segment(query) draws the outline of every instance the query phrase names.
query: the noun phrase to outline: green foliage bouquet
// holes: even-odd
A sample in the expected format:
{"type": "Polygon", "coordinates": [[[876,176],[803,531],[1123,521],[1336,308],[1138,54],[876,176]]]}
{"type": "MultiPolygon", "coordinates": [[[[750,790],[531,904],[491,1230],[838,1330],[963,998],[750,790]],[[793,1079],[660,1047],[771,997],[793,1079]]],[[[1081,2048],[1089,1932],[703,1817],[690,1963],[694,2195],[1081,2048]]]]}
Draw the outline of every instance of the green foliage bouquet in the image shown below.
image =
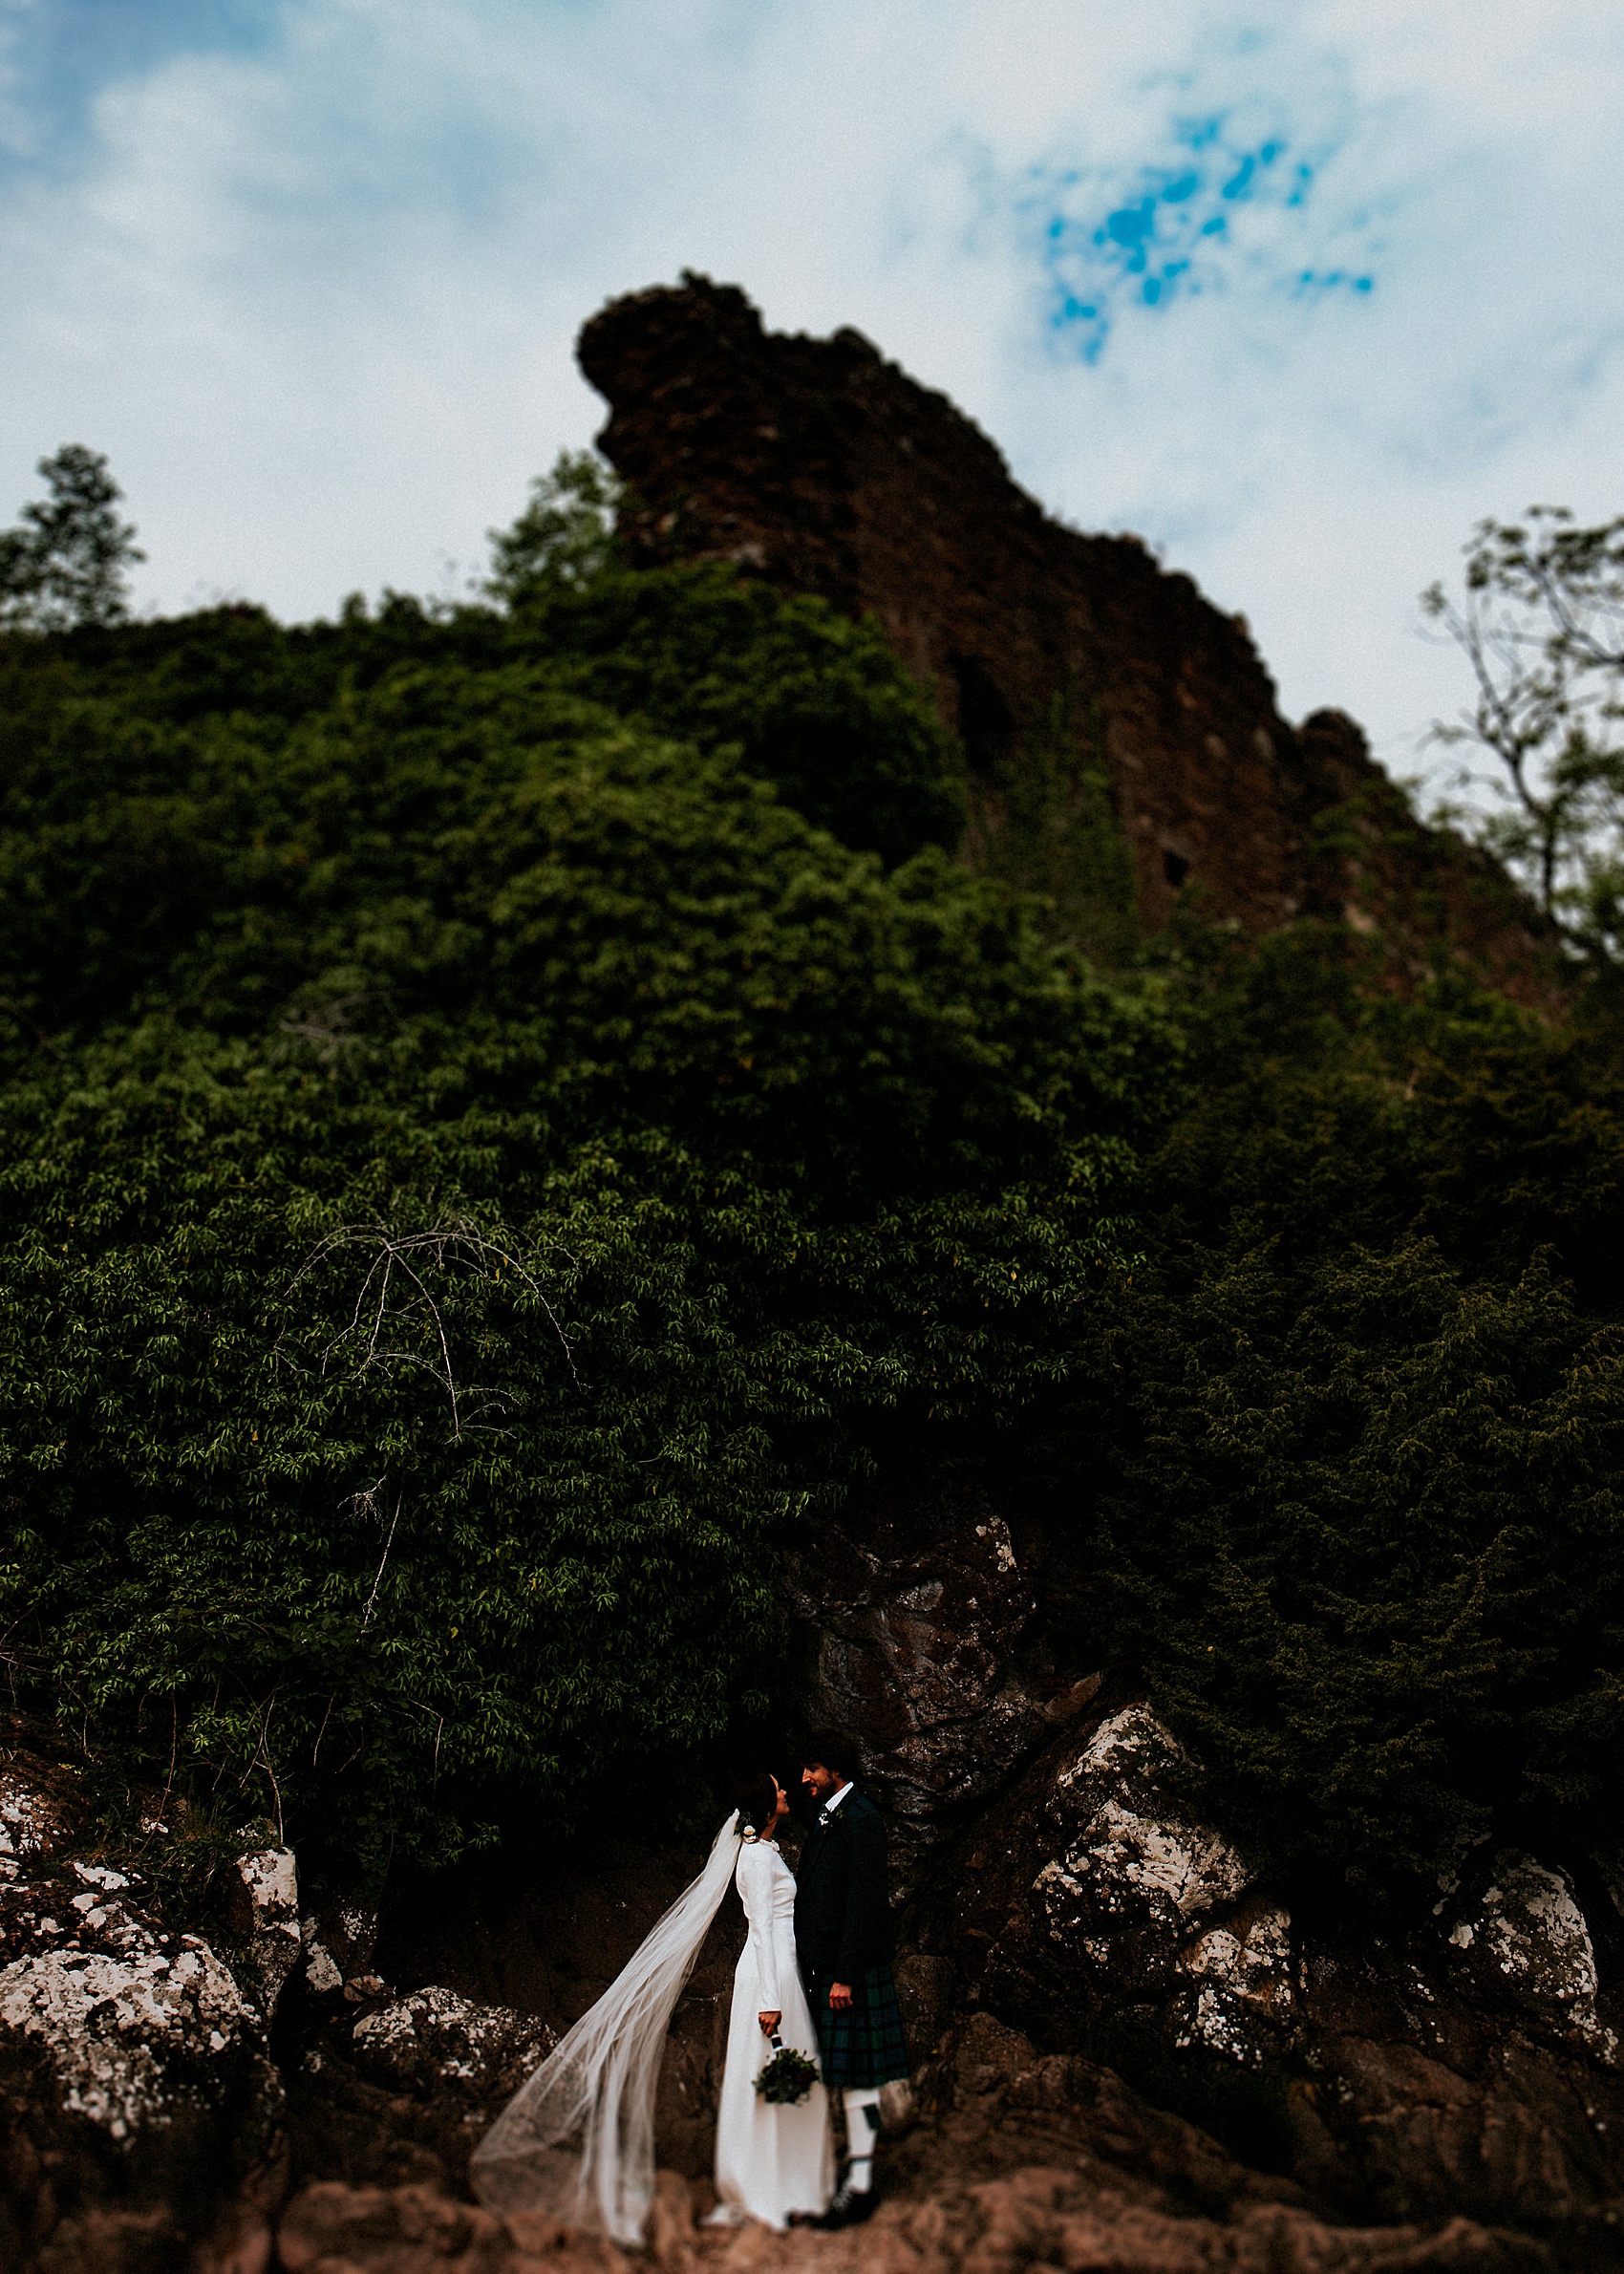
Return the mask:
{"type": "Polygon", "coordinates": [[[771,2039],[772,2055],[756,2076],[756,2091],[763,2100],[774,2105],[796,2106],[807,2099],[820,2075],[816,2063],[808,2056],[795,2049],[784,2046],[776,2031],[771,2039]]]}

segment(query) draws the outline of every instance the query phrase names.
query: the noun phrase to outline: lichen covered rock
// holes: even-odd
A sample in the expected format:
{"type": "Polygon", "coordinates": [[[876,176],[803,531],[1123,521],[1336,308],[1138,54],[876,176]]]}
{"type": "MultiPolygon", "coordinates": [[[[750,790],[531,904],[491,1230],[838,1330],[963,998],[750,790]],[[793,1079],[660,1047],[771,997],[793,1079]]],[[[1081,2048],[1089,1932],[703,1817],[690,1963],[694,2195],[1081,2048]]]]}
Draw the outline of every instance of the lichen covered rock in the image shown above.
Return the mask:
{"type": "Polygon", "coordinates": [[[1240,2052],[1249,2047],[1246,2025],[1253,2014],[1283,2012],[1290,2000],[1285,1974],[1289,1923],[1279,1912],[1252,1920],[1239,1935],[1211,1929],[1247,1890],[1251,1874],[1234,1847],[1164,1791],[1159,1779],[1180,1751],[1169,1734],[1146,1708],[1135,1704],[1108,1717],[1055,1782],[1046,1815],[1059,1848],[1043,1865],[1031,1889],[1036,1911],[1059,1963],[1081,1974],[1107,1977],[1139,2001],[1182,1996],[1189,2013],[1186,2030],[1240,2052]]]}
{"type": "Polygon", "coordinates": [[[1617,2063],[1618,2039],[1597,2013],[1598,1969],[1590,1928],[1567,1876],[1522,1853],[1504,1850],[1493,1857],[1490,1879],[1474,1901],[1465,1904],[1446,1936],[1461,1974],[1483,1976],[1486,1991],[1507,1993],[1536,2026],[1576,2039],[1588,2052],[1610,2066],[1617,2063]]]}
{"type": "Polygon", "coordinates": [[[430,1986],[395,2000],[367,2015],[354,2026],[352,2053],[355,2066],[373,2081],[425,2097],[448,2097],[495,2112],[554,2046],[555,2034],[545,2023],[504,2007],[478,2004],[443,1987],[430,1986]]]}
{"type": "Polygon", "coordinates": [[[1182,1994],[1182,2025],[1175,2039],[1180,2048],[1196,2044],[1251,2066],[1289,2048],[1295,2015],[1290,1914],[1276,1906],[1266,1904],[1223,1925],[1210,1927],[1179,1955],[1178,1966],[1190,1984],[1182,1994]]]}
{"type": "Polygon", "coordinates": [[[97,1911],[120,1949],[88,1948],[77,1939],[17,1962],[0,1973],[0,2030],[46,2051],[63,2113],[87,2117],[120,2144],[175,2120],[179,2109],[195,2096],[212,2063],[240,2052],[254,2023],[228,1971],[203,1943],[177,1949],[172,1956],[113,1923],[129,1916],[118,1905],[97,1911]]]}
{"type": "Polygon", "coordinates": [[[0,2162],[11,2187],[0,2227],[0,2263],[25,2264],[29,2248],[47,2243],[61,2266],[121,2265],[123,2251],[147,2251],[133,2263],[204,2264],[210,2237],[226,2252],[269,2246],[262,2212],[280,2187],[282,2084],[267,2054],[264,2015],[207,1940],[167,1927],[137,1875],[63,1852],[75,1845],[75,1816],[56,1765],[41,1762],[36,1784],[15,1757],[8,1769],[7,1796],[15,1874],[0,1885],[0,2162]]]}
{"type": "Polygon", "coordinates": [[[269,2016],[302,1952],[297,1865],[292,1850],[275,1847],[242,1856],[235,1869],[242,1895],[239,1911],[246,1946],[246,1969],[264,2012],[269,2016]]]}

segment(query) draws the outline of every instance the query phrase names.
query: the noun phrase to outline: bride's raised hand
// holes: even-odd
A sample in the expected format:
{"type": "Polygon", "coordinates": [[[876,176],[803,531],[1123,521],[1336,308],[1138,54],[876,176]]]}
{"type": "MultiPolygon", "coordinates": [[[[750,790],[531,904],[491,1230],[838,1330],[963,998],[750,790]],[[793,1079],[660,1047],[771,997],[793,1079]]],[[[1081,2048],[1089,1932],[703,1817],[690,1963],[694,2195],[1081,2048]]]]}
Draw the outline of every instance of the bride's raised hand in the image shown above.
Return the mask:
{"type": "Polygon", "coordinates": [[[781,2009],[776,2010],[763,2010],[759,2012],[759,2025],[763,2034],[770,2037],[781,2021],[781,2009]]]}

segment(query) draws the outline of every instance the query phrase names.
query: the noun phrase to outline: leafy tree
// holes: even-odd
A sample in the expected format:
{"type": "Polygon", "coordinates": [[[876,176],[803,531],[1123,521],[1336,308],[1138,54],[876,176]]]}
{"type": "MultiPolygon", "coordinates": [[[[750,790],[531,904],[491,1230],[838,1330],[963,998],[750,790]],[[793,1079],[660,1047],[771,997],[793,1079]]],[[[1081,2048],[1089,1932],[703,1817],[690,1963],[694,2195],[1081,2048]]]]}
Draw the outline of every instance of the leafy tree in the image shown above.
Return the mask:
{"type": "Polygon", "coordinates": [[[526,504],[510,527],[491,530],[492,567],[482,588],[486,596],[506,607],[590,584],[615,561],[614,522],[622,498],[622,486],[612,470],[592,451],[561,451],[549,475],[535,477],[526,504]]]}
{"type": "Polygon", "coordinates": [[[1533,1825],[1540,1840],[1618,1836],[1614,1763],[1624,1726],[1624,1503],[1615,1485],[1624,1446],[1624,1344],[1617,1328],[1589,1322],[1541,1262],[1511,1281],[1470,1282],[1424,1240],[1328,1256],[1302,1285],[1285,1255],[1237,1227],[1229,1247],[1156,1282],[1109,1345],[1132,1391],[1120,1440],[1130,1449],[1102,1511],[1100,1555],[1113,1578],[1119,1645],[1143,1663],[1162,1706],[1205,1757],[1207,1805],[1294,1877],[1343,1877],[1368,1895],[1449,1871],[1472,1841],[1533,1825]]]}
{"type": "Polygon", "coordinates": [[[70,443],[36,466],[48,488],[49,498],[23,506],[20,526],[0,533],[0,627],[46,632],[119,623],[128,615],[128,568],[146,557],[136,546],[136,527],[120,522],[116,508],[122,494],[109,473],[105,456],[70,443]]]}
{"type": "Polygon", "coordinates": [[[1528,885],[1545,912],[1584,954],[1614,958],[1624,938],[1624,750],[1615,730],[1624,711],[1624,519],[1578,529],[1565,510],[1539,507],[1523,526],[1484,521],[1467,549],[1464,595],[1455,601],[1436,583],[1423,597],[1423,607],[1464,652],[1474,675],[1475,697],[1458,721],[1434,728],[1438,740],[1485,753],[1497,763],[1486,777],[1464,767],[1459,785],[1486,787],[1495,804],[1486,815],[1471,804],[1451,804],[1442,817],[1466,826],[1528,885]]]}
{"type": "Polygon", "coordinates": [[[512,636],[550,656],[571,685],[620,712],[708,749],[735,746],[749,770],[774,782],[786,801],[854,847],[878,851],[888,864],[905,860],[927,845],[954,846],[964,822],[962,757],[936,719],[931,698],[897,662],[872,621],[851,622],[814,595],[786,596],[718,565],[650,572],[612,571],[535,596],[516,616],[512,636]]]}
{"type": "Polygon", "coordinates": [[[1455,980],[1403,1003],[1360,981],[1340,942],[1305,928],[1249,956],[1225,942],[1192,997],[1191,1096],[1129,1190],[1145,1255],[1131,1278],[1107,1285],[1082,1332],[1084,1362],[1023,1431],[1020,1456],[1104,1660],[1134,1671],[1202,1763],[1193,1796],[1297,1891],[1430,1901],[1474,1839],[1511,1839],[1561,1859],[1624,1834],[1614,1784],[1624,1630],[1624,1503],[1617,1494],[1624,1403],[1617,1201],[1624,1169],[1624,1091],[1606,1034],[1553,1031],[1455,980]]]}
{"type": "MultiPolygon", "coordinates": [[[[335,632],[346,663],[319,706],[192,712],[150,627],[117,636],[153,668],[30,653],[1,809],[0,1500],[8,1508],[9,1650],[140,1772],[364,1856],[441,1855],[540,1805],[567,1813],[594,1770],[706,1742],[764,1688],[774,1543],[865,1471],[887,1416],[1006,1430],[1066,1365],[1079,1318],[1117,1263],[1111,1196],[1165,1087],[1171,1049],[1160,1017],[1043,948],[1019,904],[928,849],[890,873],[797,814],[725,744],[707,751],[625,720],[573,690],[555,662],[472,628],[403,620],[335,632]]],[[[260,618],[218,625],[254,684],[275,686],[260,618]]]]}

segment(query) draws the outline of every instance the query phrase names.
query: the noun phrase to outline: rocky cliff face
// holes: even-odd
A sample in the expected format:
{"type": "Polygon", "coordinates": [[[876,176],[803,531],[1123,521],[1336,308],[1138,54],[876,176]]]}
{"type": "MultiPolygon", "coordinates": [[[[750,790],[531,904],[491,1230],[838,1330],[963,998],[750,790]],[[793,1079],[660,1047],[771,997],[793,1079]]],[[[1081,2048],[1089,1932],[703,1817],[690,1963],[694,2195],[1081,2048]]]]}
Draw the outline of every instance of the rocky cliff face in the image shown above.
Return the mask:
{"type": "MultiPolygon", "coordinates": [[[[1624,1877],[1614,1858],[1484,1847],[1416,1917],[1308,1917],[1178,1795],[1173,1739],[1093,1659],[1083,1577],[1045,1567],[1043,1541],[994,1473],[908,1451],[791,1562],[785,1658],[803,1720],[855,1726],[894,1840],[901,1989],[917,2064],[914,2108],[898,2108],[881,2165],[888,2199],[872,2224],[844,2238],[703,2228],[737,1916],[722,1916],[678,2009],[660,2089],[661,2196],[645,2262],[668,2274],[873,2268],[929,2274],[1525,2274],[1614,2264],[1624,2252],[1624,1877]]],[[[700,1860],[627,1824],[550,1857],[481,1856],[431,1885],[391,1887],[382,1915],[308,1885],[285,1848],[219,1862],[226,1894],[194,1918],[163,1856],[178,1828],[166,1794],[134,1795],[140,1838],[108,1853],[86,1764],[37,1725],[0,1727],[0,2264],[36,2274],[630,2274],[625,2254],[528,2218],[496,2220],[467,2199],[468,2151],[528,2069],[600,1992],[700,1860]]],[[[976,430],[848,333],[827,342],[768,338],[742,295],[700,284],[616,304],[587,329],[582,357],[614,405],[608,446],[642,495],[627,534],[643,560],[715,555],[879,616],[963,736],[973,776],[972,857],[1055,890],[1062,919],[1099,923],[1121,852],[1140,921],[1158,922],[1186,889],[1253,932],[1317,911],[1378,941],[1397,985],[1442,952],[1534,1001],[1551,987],[1551,945],[1492,868],[1413,822],[1348,721],[1327,713],[1290,728],[1246,633],[1128,540],[1084,539],[1045,520],[976,430]]],[[[720,1802],[695,1791],[692,1819],[710,1824],[720,1802]]]]}
{"type": "MultiPolygon", "coordinates": [[[[869,1748],[863,1780],[886,1804],[906,1864],[897,1971],[916,2064],[912,2105],[894,2105],[880,2164],[887,2199],[873,2225],[844,2238],[705,2230],[714,2120],[739,1919],[723,1913],[678,2008],[660,2090],[661,2198],[645,2261],[667,2274],[890,2268],[897,2274],[1541,2274],[1617,2263],[1624,2228],[1623,1927],[1607,1860],[1483,1849],[1421,1916],[1377,1922],[1297,1916],[1225,1833],[1177,1797],[1176,1744],[1138,1700],[1047,1666],[1032,1576],[985,1491],[951,1477],[931,1537],[919,1490],[864,1539],[795,1575],[805,1707],[860,1709],[869,1748]]],[[[437,1883],[395,1888],[381,1921],[301,1885],[296,1857],[279,1849],[242,1858],[211,1941],[191,1931],[139,1871],[99,1862],[77,1770],[19,1724],[0,1788],[0,2260],[34,2274],[631,2274],[625,2254],[527,2215],[498,2220],[468,2201],[467,2153],[524,2074],[599,1993],[700,1859],[623,1829],[545,1859],[477,1859],[437,1883]]]]}
{"type": "Polygon", "coordinates": [[[962,739],[970,776],[969,858],[1053,897],[1062,928],[1107,950],[1125,923],[1160,926],[1182,891],[1255,933],[1307,913],[1340,918],[1385,948],[1394,983],[1406,984],[1439,955],[1457,957],[1515,997],[1543,1001],[1555,984],[1552,940],[1500,871],[1450,836],[1422,828],[1345,716],[1321,711],[1297,729],[1286,721],[1244,621],[1215,610],[1186,575],[1165,572],[1137,538],[1087,536],[1054,522],[1015,484],[997,449],[947,398],[917,384],[853,330],[825,340],[768,333],[742,291],[693,278],[612,302],[581,333],[581,368],[611,405],[600,444],[636,494],[622,531],[635,564],[716,559],[877,619],[896,652],[935,690],[942,714],[962,739]]]}
{"type": "Polygon", "coordinates": [[[1179,1748],[1140,1704],[1128,1703],[1089,1720],[1053,1748],[974,1830],[969,1852],[939,1868],[915,1927],[922,1943],[951,1954],[965,2007],[1026,2030],[1040,2046],[1107,2053],[1212,2125],[1247,2161],[1290,2177],[1321,2215],[1400,2220],[1466,2215],[1539,2232],[1565,2252],[1612,2231],[1624,2187],[1624,2091],[1613,1963],[1618,1918],[1600,1882],[1569,1865],[1490,1847],[1468,1858],[1427,1916],[1381,1920],[1295,1917],[1217,1826],[1195,1819],[1166,1790],[1179,1748]]]}

